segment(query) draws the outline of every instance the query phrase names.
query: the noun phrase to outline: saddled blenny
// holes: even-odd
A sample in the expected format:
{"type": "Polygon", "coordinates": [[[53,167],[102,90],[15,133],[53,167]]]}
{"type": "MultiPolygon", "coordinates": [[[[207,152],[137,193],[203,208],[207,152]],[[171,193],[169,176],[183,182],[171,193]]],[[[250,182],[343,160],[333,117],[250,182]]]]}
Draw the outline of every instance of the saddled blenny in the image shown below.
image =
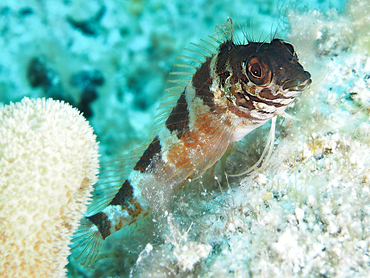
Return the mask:
{"type": "Polygon", "coordinates": [[[145,217],[167,202],[182,186],[184,181],[198,178],[221,158],[231,143],[241,140],[250,132],[272,119],[271,129],[268,141],[259,161],[244,173],[252,171],[272,152],[276,117],[283,114],[288,105],[305,89],[311,84],[311,75],[302,66],[292,45],[276,37],[269,42],[256,42],[248,41],[247,45],[233,41],[233,26],[230,18],[224,24],[217,27],[210,41],[202,40],[200,44],[192,44],[191,55],[181,57],[188,62],[174,65],[182,70],[170,73],[179,77],[168,81],[177,85],[167,90],[156,118],[151,140],[141,148],[111,164],[103,164],[97,187],[94,193],[94,199],[74,236],[72,249],[81,248],[82,263],[88,266],[94,262],[105,239],[117,231],[145,217]]]}

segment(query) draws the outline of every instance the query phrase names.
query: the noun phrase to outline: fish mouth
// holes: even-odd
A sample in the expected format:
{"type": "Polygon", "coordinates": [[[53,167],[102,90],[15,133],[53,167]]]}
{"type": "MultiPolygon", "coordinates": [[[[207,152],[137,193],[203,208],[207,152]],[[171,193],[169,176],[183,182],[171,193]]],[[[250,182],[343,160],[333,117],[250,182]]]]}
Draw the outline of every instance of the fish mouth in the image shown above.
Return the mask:
{"type": "Polygon", "coordinates": [[[306,89],[312,82],[310,73],[306,71],[304,71],[304,72],[292,80],[286,80],[283,85],[283,90],[296,91],[302,91],[306,89]]]}

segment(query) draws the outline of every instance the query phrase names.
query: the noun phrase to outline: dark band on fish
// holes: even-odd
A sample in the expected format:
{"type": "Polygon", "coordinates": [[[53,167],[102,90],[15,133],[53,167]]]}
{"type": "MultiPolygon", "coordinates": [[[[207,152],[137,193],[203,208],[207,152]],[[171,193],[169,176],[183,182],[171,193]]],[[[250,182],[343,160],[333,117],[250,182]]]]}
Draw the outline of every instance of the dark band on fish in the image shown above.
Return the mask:
{"type": "Polygon", "coordinates": [[[145,151],[144,152],[140,159],[137,163],[134,168],[134,170],[138,170],[143,173],[146,172],[147,167],[150,165],[153,160],[155,156],[160,156],[161,152],[161,147],[159,138],[156,136],[145,151]]]}
{"type": "Polygon", "coordinates": [[[296,97],[291,96],[289,97],[279,93],[275,95],[273,95],[271,89],[267,88],[263,88],[259,94],[259,96],[264,98],[265,99],[273,100],[280,99],[292,99],[292,100],[296,97]]]}
{"type": "Polygon", "coordinates": [[[256,109],[251,99],[247,96],[241,92],[237,92],[235,95],[236,100],[236,104],[239,106],[241,106],[251,111],[256,109]]]}
{"type": "Polygon", "coordinates": [[[178,139],[180,139],[185,136],[185,135],[189,130],[189,114],[188,107],[185,95],[185,90],[181,95],[171,113],[166,121],[166,126],[171,132],[176,131],[178,139]]]}
{"type": "Polygon", "coordinates": [[[210,88],[212,84],[212,79],[210,75],[210,70],[211,58],[208,58],[197,71],[194,75],[193,81],[193,85],[195,89],[195,92],[196,96],[202,99],[204,104],[210,107],[211,111],[215,111],[214,95],[211,91],[210,88]]]}
{"type": "Polygon", "coordinates": [[[110,232],[111,224],[106,214],[102,212],[100,212],[96,214],[86,218],[90,221],[96,226],[97,226],[99,231],[103,238],[104,239],[110,235],[110,232]]]}
{"type": "Polygon", "coordinates": [[[230,76],[230,72],[226,70],[226,68],[230,58],[230,48],[235,46],[232,41],[228,41],[221,45],[220,48],[217,58],[216,69],[216,74],[219,76],[220,80],[220,84],[223,88],[224,87],[226,79],[230,76]]]}
{"type": "MultiPolygon", "coordinates": [[[[256,102],[260,102],[270,106],[274,106],[278,108],[284,106],[286,105],[282,103],[280,103],[268,101],[264,99],[259,98],[259,97],[254,95],[243,89],[243,92],[248,96],[250,100],[256,102]]],[[[254,109],[258,109],[257,107],[254,109]]]]}
{"type": "Polygon", "coordinates": [[[129,181],[130,180],[126,180],[122,185],[122,186],[117,193],[109,205],[119,205],[123,208],[127,207],[127,204],[129,204],[129,201],[133,199],[133,187],[129,181]]]}

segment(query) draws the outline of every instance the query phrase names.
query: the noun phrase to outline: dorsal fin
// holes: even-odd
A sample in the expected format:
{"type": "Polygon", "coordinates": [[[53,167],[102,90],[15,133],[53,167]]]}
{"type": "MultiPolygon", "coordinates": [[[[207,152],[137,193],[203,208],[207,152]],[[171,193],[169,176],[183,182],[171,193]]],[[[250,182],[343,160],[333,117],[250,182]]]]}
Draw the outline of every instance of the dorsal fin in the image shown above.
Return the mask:
{"type": "MultiPolygon", "coordinates": [[[[101,169],[98,182],[93,193],[93,200],[89,207],[86,215],[90,216],[99,212],[105,208],[112,200],[124,182],[128,177],[134,166],[153,139],[164,126],[167,119],[176,103],[195,73],[206,60],[216,54],[219,45],[224,42],[232,39],[233,33],[232,20],[230,18],[223,24],[216,27],[210,41],[204,40],[200,40],[199,44],[193,43],[189,44],[194,48],[184,48],[188,55],[179,55],[179,58],[189,60],[186,62],[176,63],[174,66],[181,69],[177,69],[170,73],[171,78],[167,82],[175,84],[164,91],[166,95],[162,98],[160,106],[157,111],[151,130],[149,138],[145,144],[141,147],[126,155],[119,156],[114,160],[100,162],[101,169]]],[[[211,102],[214,100],[209,100],[211,102]]]]}
{"type": "Polygon", "coordinates": [[[164,125],[164,123],[167,119],[173,108],[176,104],[180,96],[187,86],[195,73],[206,60],[216,54],[220,44],[228,40],[232,40],[233,34],[232,20],[229,17],[224,24],[216,27],[212,36],[209,37],[213,40],[205,40],[201,39],[199,43],[190,43],[191,48],[185,48],[186,54],[177,56],[181,59],[188,61],[183,61],[174,64],[175,70],[170,73],[170,77],[167,82],[173,85],[163,91],[167,94],[162,99],[156,115],[150,138],[154,138],[158,133],[158,132],[164,125]]]}
{"type": "Polygon", "coordinates": [[[228,18],[226,22],[224,24],[217,26],[216,27],[214,32],[212,36],[210,36],[212,39],[220,44],[221,44],[227,41],[232,41],[233,39],[233,23],[231,18],[228,18]]]}

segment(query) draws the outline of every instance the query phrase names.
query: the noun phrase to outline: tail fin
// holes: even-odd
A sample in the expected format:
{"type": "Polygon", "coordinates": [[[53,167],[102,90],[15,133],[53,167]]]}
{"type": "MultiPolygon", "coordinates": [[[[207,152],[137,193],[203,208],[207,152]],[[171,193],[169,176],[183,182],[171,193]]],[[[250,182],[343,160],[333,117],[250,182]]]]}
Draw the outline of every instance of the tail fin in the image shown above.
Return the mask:
{"type": "Polygon", "coordinates": [[[71,251],[77,250],[81,252],[79,256],[74,259],[78,260],[83,258],[81,264],[86,266],[84,267],[89,267],[96,259],[98,255],[104,241],[100,232],[99,231],[97,226],[84,217],[81,220],[80,225],[77,231],[74,235],[72,241],[71,251]]]}

